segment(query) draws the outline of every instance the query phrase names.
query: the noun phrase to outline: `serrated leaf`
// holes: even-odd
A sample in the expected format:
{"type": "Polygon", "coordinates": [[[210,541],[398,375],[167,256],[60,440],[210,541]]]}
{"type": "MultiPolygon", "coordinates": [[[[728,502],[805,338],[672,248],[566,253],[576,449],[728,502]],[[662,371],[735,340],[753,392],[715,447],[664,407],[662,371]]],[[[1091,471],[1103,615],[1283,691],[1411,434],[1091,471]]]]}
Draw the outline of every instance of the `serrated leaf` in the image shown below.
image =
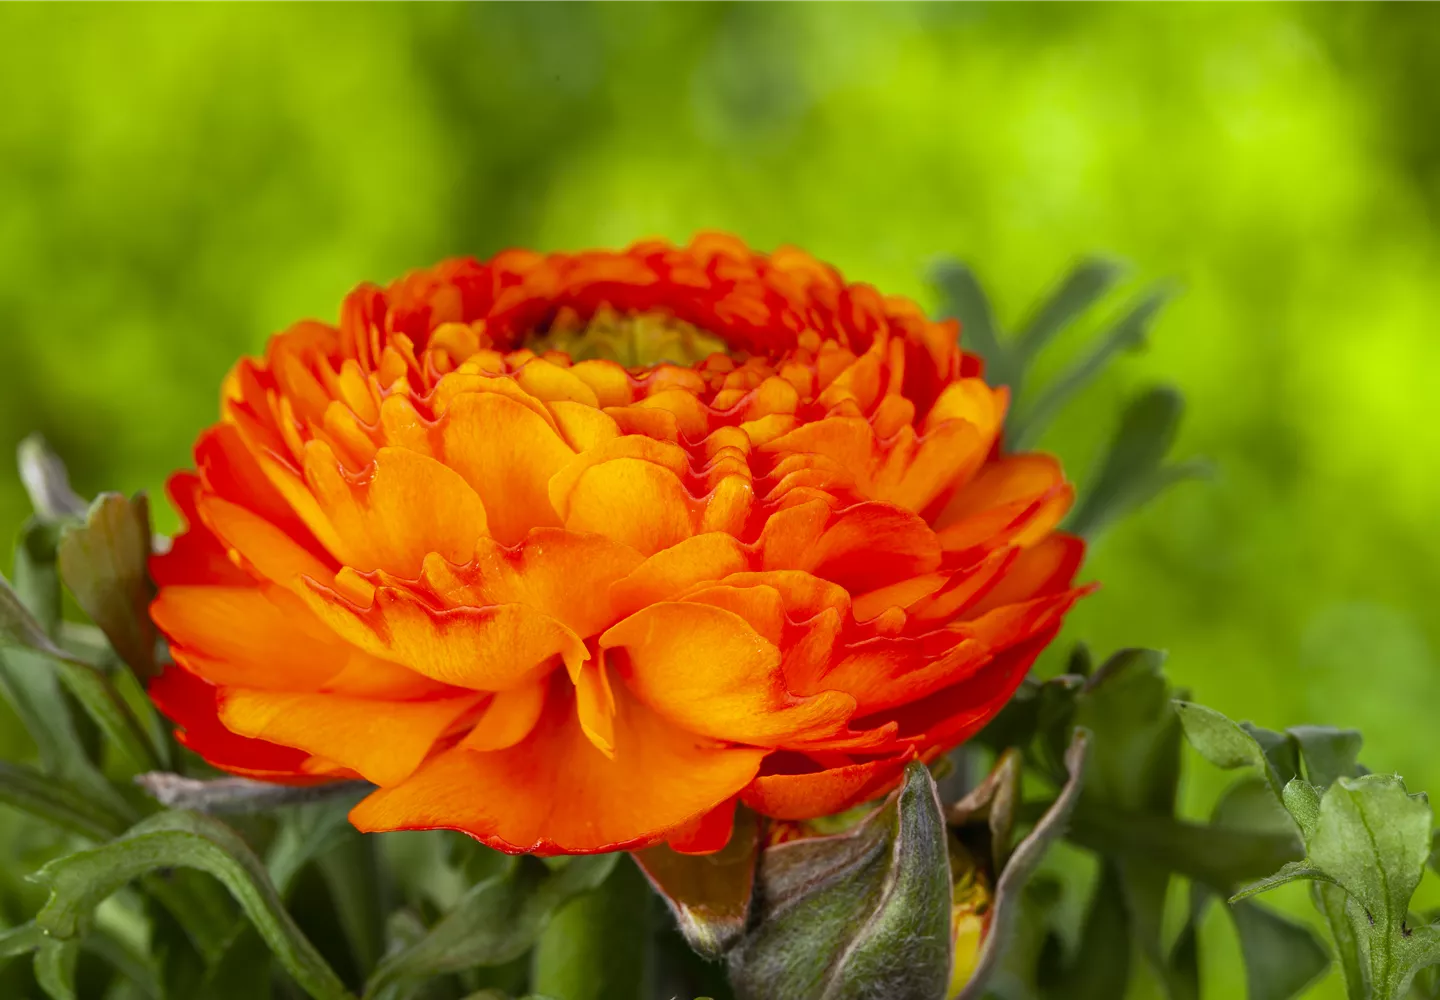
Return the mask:
{"type": "Polygon", "coordinates": [[[528,856],[514,859],[503,872],[471,888],[424,936],[404,950],[384,959],[366,985],[365,997],[377,997],[397,983],[461,971],[479,965],[499,965],[519,957],[530,948],[559,907],[572,898],[601,884],[615,867],[617,854],[574,857],[563,868],[553,871],[537,859],[528,856]]]}
{"type": "Polygon", "coordinates": [[[1235,903],[1261,893],[1291,882],[1303,880],[1314,881],[1335,881],[1330,875],[1307,861],[1288,862],[1277,872],[1248,885],[1232,895],[1229,901],[1235,903]]]}
{"type": "Polygon", "coordinates": [[[574,1000],[640,1000],[647,954],[648,935],[636,933],[636,917],[644,914],[650,891],[643,875],[633,866],[621,863],[604,883],[572,900],[559,909],[539,937],[532,958],[531,986],[539,993],[574,1000]]]}
{"type": "Polygon", "coordinates": [[[998,972],[1006,950],[1018,932],[1021,913],[1025,906],[1025,889],[1053,843],[1062,836],[1081,795],[1092,736],[1083,730],[1076,730],[1065,756],[1068,778],[1055,800],[1039,818],[1029,834],[1017,845],[999,874],[992,899],[989,928],[970,980],[954,1000],[977,1000],[982,997],[993,976],[998,972]]]}
{"type": "Polygon", "coordinates": [[[1023,450],[1031,445],[1057,413],[1076,395],[1091,384],[1105,369],[1115,355],[1124,350],[1136,348],[1143,343],[1151,322],[1171,294],[1168,288],[1158,288],[1146,294],[1101,337],[1090,353],[1073,365],[1042,391],[1032,404],[1019,414],[1009,429],[1013,450],[1023,450]]]}
{"type": "Polygon", "coordinates": [[[37,917],[37,924],[60,941],[78,937],[82,921],[97,905],[131,880],[158,869],[181,867],[200,869],[221,882],[243,909],[285,970],[314,1000],[341,1000],[351,995],[286,912],[259,859],[232,830],[217,821],[194,813],[168,812],[148,818],[111,843],[49,862],[33,877],[50,889],[51,896],[37,917]]]}
{"type": "Polygon", "coordinates": [[[62,536],[58,550],[61,575],[82,609],[107,636],[119,657],[145,682],[158,672],[155,656],[157,633],[148,609],[155,592],[147,571],[152,539],[148,501],[143,493],[130,500],[117,493],[104,493],[94,500],[83,523],[68,526],[62,536]]]}
{"type": "Polygon", "coordinates": [[[1080,501],[1066,523],[1065,530],[1091,538],[1104,527],[1137,509],[1174,483],[1200,475],[1206,467],[1195,462],[1165,467],[1164,461],[1175,440],[1183,412],[1183,400],[1178,392],[1168,387],[1154,387],[1138,395],[1127,405],[1098,469],[1091,479],[1080,501]]]}
{"type": "Polygon", "coordinates": [[[17,451],[17,462],[20,478],[36,513],[42,520],[54,522],[83,518],[88,505],[71,487],[68,472],[62,460],[48,446],[41,435],[33,434],[20,442],[17,451]]]}
{"type": "Polygon", "coordinates": [[[847,834],[790,841],[762,853],[757,882],[757,900],[761,902],[753,930],[730,955],[731,978],[738,1000],[763,1000],[784,995],[819,1000],[858,1000],[863,997],[888,996],[942,1000],[949,980],[951,961],[950,922],[952,895],[946,831],[933,781],[925,767],[916,761],[907,767],[903,786],[875,813],[847,834]]]}
{"type": "Polygon", "coordinates": [[[721,851],[707,855],[685,855],[662,845],[635,852],[632,856],[675,917],[681,933],[694,950],[709,959],[717,959],[736,943],[744,932],[750,906],[759,846],[759,820],[751,810],[740,805],[736,811],[735,825],[729,843],[721,851]]]}
{"type": "Polygon", "coordinates": [[[1248,902],[1243,902],[1231,908],[1245,963],[1248,1000],[1288,1000],[1301,994],[1324,973],[1330,963],[1330,956],[1308,928],[1267,909],[1248,902]]]}

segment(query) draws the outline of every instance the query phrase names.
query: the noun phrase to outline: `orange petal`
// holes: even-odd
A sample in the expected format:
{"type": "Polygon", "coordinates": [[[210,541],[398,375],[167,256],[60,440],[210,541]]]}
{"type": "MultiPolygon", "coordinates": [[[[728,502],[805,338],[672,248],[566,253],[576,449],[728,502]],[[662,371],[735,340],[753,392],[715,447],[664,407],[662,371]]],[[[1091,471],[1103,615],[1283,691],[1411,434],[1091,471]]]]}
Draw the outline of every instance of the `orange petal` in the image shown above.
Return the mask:
{"type": "Polygon", "coordinates": [[[900,729],[900,737],[913,743],[922,758],[928,760],[954,747],[978,731],[998,713],[1024,679],[1037,657],[1055,636],[1058,626],[1008,649],[976,673],[927,697],[859,721],[856,725],[878,725],[888,721],[898,722],[900,729]]]}
{"type": "Polygon", "coordinates": [[[460,474],[480,497],[487,512],[490,535],[502,544],[512,545],[520,541],[532,526],[559,526],[562,522],[550,505],[548,482],[573,456],[573,452],[545,420],[527,406],[498,392],[465,392],[451,400],[441,421],[446,464],[460,474]]]}
{"type": "Polygon", "coordinates": [[[526,740],[508,749],[484,753],[458,748],[439,755],[398,786],[376,792],[351,811],[351,821],[362,831],[446,828],[460,830],[497,849],[515,853],[595,853],[648,846],[731,798],[755,776],[765,751],[719,746],[676,727],[616,688],[615,754],[609,758],[594,746],[579,726],[568,682],[557,678],[539,724],[526,740]]]}
{"type": "Polygon", "coordinates": [[[173,664],[149,684],[148,693],[159,709],[180,727],[177,736],[181,743],[198,754],[208,763],[227,772],[277,783],[307,785],[322,780],[309,774],[302,769],[309,756],[296,749],[236,735],[221,725],[218,718],[217,696],[219,689],[173,664]]]}
{"type": "Polygon", "coordinates": [[[800,569],[839,584],[853,593],[862,593],[936,569],[940,561],[940,547],[934,533],[917,514],[885,503],[866,502],[832,514],[822,502],[812,501],[774,514],[766,523],[759,545],[764,569],[800,569]]]}
{"type": "Polygon", "coordinates": [[[322,586],[312,584],[304,593],[313,612],[341,636],[365,651],[391,660],[443,683],[479,690],[501,691],[536,680],[549,670],[554,656],[583,661],[586,655],[581,639],[555,619],[520,604],[435,611],[408,593],[389,587],[378,587],[373,605],[361,608],[322,586]]]}
{"type": "Polygon", "coordinates": [[[703,505],[688,494],[679,478],[669,469],[640,458],[616,458],[584,469],[566,492],[552,492],[556,508],[565,511],[565,526],[571,530],[599,533],[648,555],[677,544],[694,534],[697,514],[703,505]]]}
{"type": "Polygon", "coordinates": [[[548,683],[544,679],[534,683],[496,693],[473,728],[460,743],[461,747],[476,751],[488,751],[506,749],[524,740],[534,728],[543,710],[548,683]]]}
{"type": "Polygon", "coordinates": [[[155,622],[178,650],[197,653],[215,663],[215,669],[202,671],[211,682],[294,690],[314,689],[344,668],[349,647],[333,636],[328,640],[315,634],[321,627],[304,605],[290,593],[279,588],[170,586],[162,588],[150,609],[155,622]],[[308,619],[311,629],[301,627],[308,619]]]}
{"type": "Polygon", "coordinates": [[[196,507],[198,497],[203,488],[198,475],[192,472],[180,472],[171,477],[167,485],[167,491],[176,510],[180,513],[185,529],[172,540],[169,551],[152,555],[149,568],[152,579],[159,586],[194,584],[245,586],[254,581],[229,558],[227,549],[201,520],[196,507]]]}
{"type": "Polygon", "coordinates": [[[465,566],[455,566],[433,556],[425,561],[423,579],[447,604],[481,607],[498,604],[523,604],[557,619],[582,636],[592,635],[611,624],[617,618],[612,607],[611,585],[636,569],[644,558],[633,549],[602,536],[552,528],[534,528],[516,548],[505,548],[487,539],[477,544],[474,561],[465,566]]]}
{"type": "Polygon", "coordinates": [[[854,709],[852,698],[835,691],[817,692],[812,698],[795,697],[786,687],[779,650],[740,616],[717,607],[684,603],[663,603],[644,608],[601,635],[601,648],[623,648],[628,655],[618,658],[619,673],[638,699],[680,726],[710,737],[771,747],[795,740],[823,738],[841,732],[854,709]]]}
{"type": "Polygon", "coordinates": [[[413,580],[427,554],[435,553],[454,563],[467,563],[474,553],[476,542],[487,534],[486,511],[477,494],[457,472],[422,454],[390,446],[377,450],[369,475],[357,481],[344,472],[329,445],[311,441],[306,452],[306,479],[344,548],[335,553],[347,566],[366,573],[381,569],[413,580]]]}
{"type": "Polygon", "coordinates": [[[744,546],[733,536],[725,533],[712,532],[695,535],[671,547],[654,553],[623,579],[612,585],[611,592],[617,613],[627,614],[647,605],[674,598],[697,584],[707,581],[715,581],[749,567],[749,556],[744,546]]]}
{"type": "Polygon", "coordinates": [[[678,853],[699,855],[716,853],[729,843],[734,831],[736,809],[738,798],[732,798],[674,831],[668,839],[669,846],[678,853]]]}
{"type": "Polygon", "coordinates": [[[1085,542],[1078,537],[1054,533],[1032,547],[1022,550],[1001,580],[967,611],[967,617],[977,617],[1003,605],[1025,601],[1069,588],[1084,558],[1085,542]]]}
{"type": "Polygon", "coordinates": [[[337,763],[382,786],[393,785],[409,776],[429,753],[435,742],[461,715],[479,703],[481,696],[407,702],[379,701],[330,695],[223,688],[219,698],[220,722],[239,735],[295,747],[337,763]]]}
{"type": "Polygon", "coordinates": [[[202,495],[197,502],[198,513],[205,523],[221,541],[236,552],[253,572],[259,576],[293,589],[299,585],[300,578],[305,576],[322,580],[333,577],[336,566],[322,560],[279,528],[247,509],[210,495],[202,495]]]}
{"type": "Polygon", "coordinates": [[[784,755],[810,764],[815,770],[798,773],[777,773],[758,776],[742,793],[741,800],[758,812],[777,819],[802,820],[833,814],[878,797],[897,781],[906,764],[914,756],[913,752],[899,756],[823,769],[799,755],[784,755]]]}

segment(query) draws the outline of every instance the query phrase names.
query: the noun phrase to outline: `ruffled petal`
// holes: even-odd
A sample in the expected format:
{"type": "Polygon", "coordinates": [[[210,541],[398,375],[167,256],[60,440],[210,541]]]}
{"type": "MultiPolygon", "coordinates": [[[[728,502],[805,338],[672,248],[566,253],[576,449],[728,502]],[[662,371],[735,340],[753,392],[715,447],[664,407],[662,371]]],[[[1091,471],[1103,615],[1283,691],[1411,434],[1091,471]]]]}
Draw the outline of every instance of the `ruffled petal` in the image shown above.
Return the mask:
{"type": "Polygon", "coordinates": [[[550,692],[542,719],[528,738],[511,748],[485,753],[458,748],[439,755],[401,784],[372,794],[351,812],[351,821],[364,832],[442,828],[461,830],[497,849],[513,853],[596,853],[648,846],[735,796],[755,775],[765,751],[725,747],[676,727],[617,688],[614,757],[599,751],[581,730],[566,682],[550,692]]]}

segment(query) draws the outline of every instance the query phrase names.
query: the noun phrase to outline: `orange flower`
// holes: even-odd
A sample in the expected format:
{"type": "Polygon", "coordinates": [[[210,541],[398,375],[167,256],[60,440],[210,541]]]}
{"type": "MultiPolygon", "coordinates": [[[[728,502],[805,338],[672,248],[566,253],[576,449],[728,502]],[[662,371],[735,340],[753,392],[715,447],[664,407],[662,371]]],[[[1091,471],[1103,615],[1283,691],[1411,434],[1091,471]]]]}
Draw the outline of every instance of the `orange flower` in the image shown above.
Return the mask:
{"type": "Polygon", "coordinates": [[[959,351],[955,323],[931,323],[911,301],[885,297],[792,248],[760,256],[728,236],[702,235],[686,248],[647,242],[626,251],[547,255],[509,251],[486,263],[459,259],[347,297],[338,326],[306,321],[273,338],[263,360],[242,360],[225,381],[221,421],[199,437],[195,471],[177,474],[169,487],[188,528],[152,567],[160,592],[152,610],[177,663],[150,688],[189,746],[224,771],[292,784],[361,776],[380,787],[351,813],[362,831],[452,827],[505,851],[588,853],[668,842],[680,851],[711,851],[725,843],[737,799],[770,816],[797,820],[835,812],[885,793],[910,759],[929,760],[973,734],[1002,707],[1081,591],[1071,588],[1084,544],[1053,530],[1073,498],[1056,462],[1042,454],[1002,455],[997,442],[1008,394],[983,383],[978,359],[959,351]]]}

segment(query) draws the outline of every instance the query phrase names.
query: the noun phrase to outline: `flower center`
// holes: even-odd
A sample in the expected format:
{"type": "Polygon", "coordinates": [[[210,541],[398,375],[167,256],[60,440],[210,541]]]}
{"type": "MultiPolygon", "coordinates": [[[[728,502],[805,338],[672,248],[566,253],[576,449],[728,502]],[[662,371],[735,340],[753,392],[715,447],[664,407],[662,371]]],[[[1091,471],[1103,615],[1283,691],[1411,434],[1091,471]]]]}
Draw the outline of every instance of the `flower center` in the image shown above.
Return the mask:
{"type": "Polygon", "coordinates": [[[566,352],[576,361],[599,359],[612,360],[627,368],[648,368],[666,362],[689,367],[716,353],[730,354],[731,348],[724,338],[704,331],[671,315],[659,312],[622,313],[608,306],[603,306],[586,320],[570,310],[562,311],[544,332],[532,334],[524,340],[523,346],[539,354],[552,350],[566,352]]]}

